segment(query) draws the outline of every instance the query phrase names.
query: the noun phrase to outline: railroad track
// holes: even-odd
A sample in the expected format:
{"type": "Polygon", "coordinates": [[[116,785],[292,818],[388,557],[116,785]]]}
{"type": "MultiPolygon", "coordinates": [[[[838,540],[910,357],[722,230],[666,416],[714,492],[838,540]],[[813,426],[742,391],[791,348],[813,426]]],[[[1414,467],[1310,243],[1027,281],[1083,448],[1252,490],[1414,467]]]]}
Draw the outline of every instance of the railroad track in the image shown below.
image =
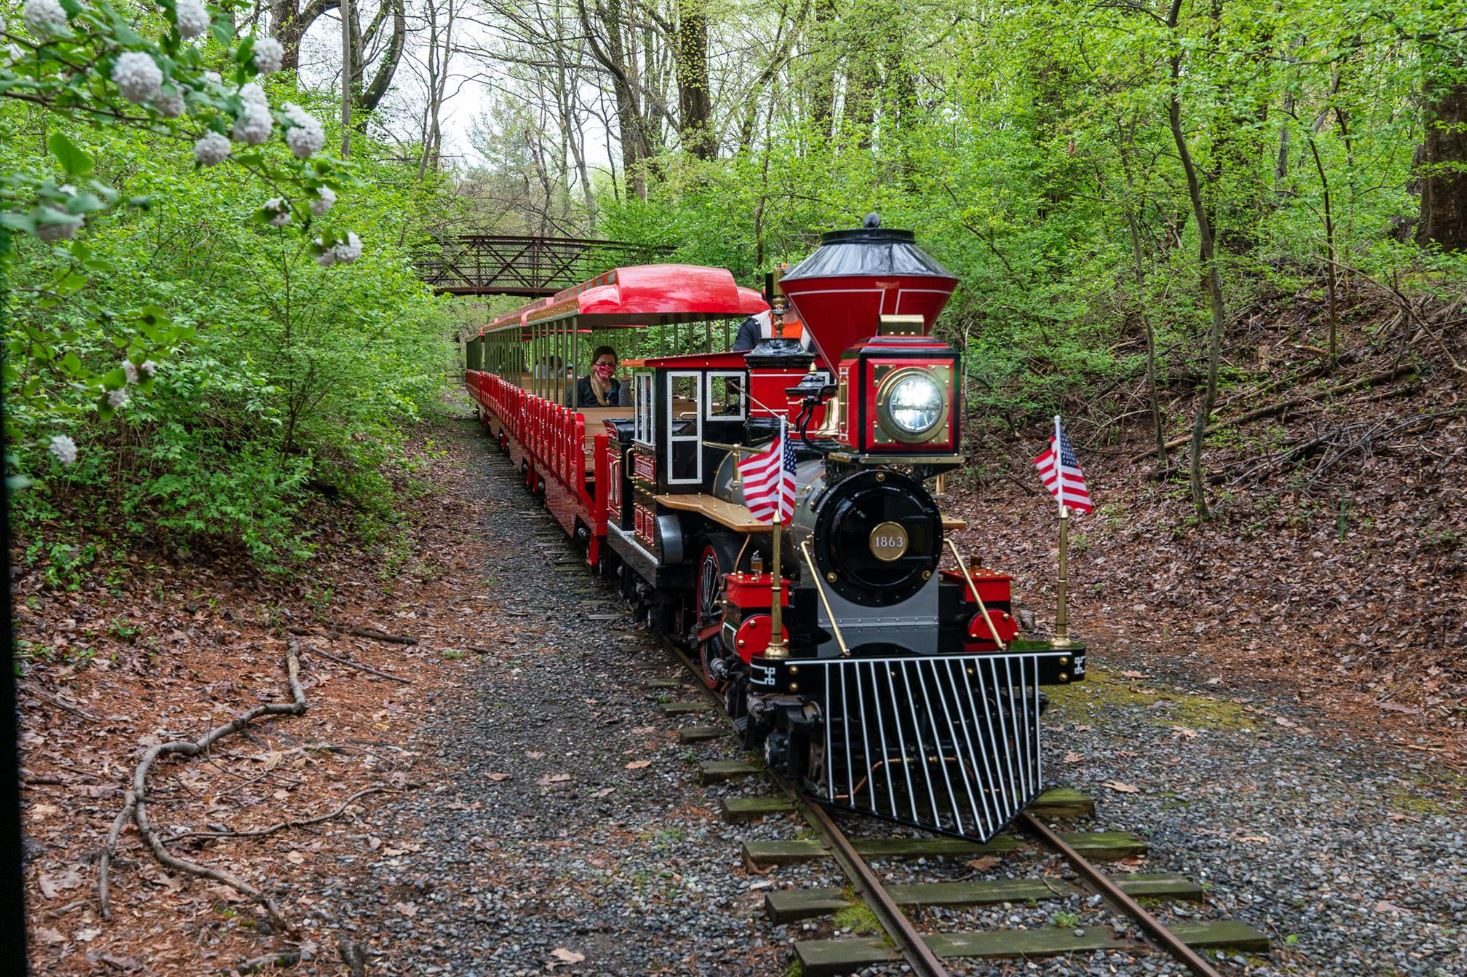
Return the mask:
{"type": "MultiPolygon", "coordinates": [[[[851,894],[872,913],[884,933],[876,936],[843,936],[795,942],[794,952],[805,977],[849,973],[878,963],[903,962],[919,977],[947,977],[946,958],[1034,958],[1095,951],[1164,952],[1201,977],[1220,977],[1219,971],[1198,951],[1209,949],[1268,952],[1269,939],[1243,922],[1228,920],[1166,925],[1140,903],[1139,898],[1201,901],[1204,888],[1174,874],[1106,874],[1095,862],[1145,854],[1146,842],[1137,835],[1120,832],[1059,832],[1044,822],[1085,816],[1093,812],[1093,801],[1075,791],[1051,790],[1041,796],[1016,822],[1032,845],[1065,859],[1080,884],[1049,878],[961,882],[886,884],[870,863],[869,858],[928,858],[963,859],[1012,853],[1026,847],[1019,838],[1005,833],[982,845],[953,838],[850,838],[826,809],[805,799],[792,783],[752,759],[703,761],[698,774],[705,784],[758,775],[771,779],[780,791],[772,796],[724,798],[724,818],[737,822],[790,812],[802,817],[816,836],[792,841],[743,842],[743,860],[757,871],[796,862],[833,858],[850,887],[767,891],[764,910],[776,924],[833,915],[851,905],[851,894]],[[1144,939],[1129,938],[1106,926],[1059,926],[938,933],[922,933],[908,911],[938,907],[955,908],[1044,901],[1088,893],[1097,896],[1144,934],[1144,939]]],[[[664,702],[661,710],[670,715],[698,716],[713,712],[726,720],[719,698],[698,679],[694,665],[681,650],[664,640],[662,645],[686,668],[690,685],[704,694],[700,700],[664,702]]],[[[683,727],[679,738],[687,744],[732,735],[731,723],[683,727]]],[[[663,692],[681,687],[676,679],[652,684],[663,692]]]]}
{"type": "MultiPolygon", "coordinates": [[[[1027,847],[1015,834],[1001,834],[984,845],[949,837],[897,837],[851,838],[825,809],[806,800],[792,784],[746,754],[736,759],[703,761],[698,779],[709,784],[750,776],[768,777],[779,789],[774,795],[723,798],[724,819],[738,823],[778,814],[799,814],[815,836],[788,841],[744,841],[741,852],[746,863],[760,873],[783,864],[834,859],[850,887],[767,890],[764,909],[773,922],[784,924],[833,915],[851,905],[851,893],[871,912],[883,931],[879,936],[852,935],[797,941],[793,950],[805,977],[844,974],[882,963],[905,963],[918,977],[948,977],[944,960],[968,958],[1038,958],[1099,951],[1164,952],[1201,977],[1221,977],[1219,971],[1198,952],[1211,948],[1266,954],[1269,938],[1243,922],[1228,920],[1166,925],[1139,903],[1138,898],[1201,902],[1205,893],[1200,885],[1176,874],[1105,873],[1095,864],[1146,854],[1146,841],[1130,832],[1055,831],[1045,820],[1070,820],[1093,814],[1094,801],[1078,792],[1064,789],[1045,791],[1015,823],[1036,848],[1061,856],[1071,866],[1080,883],[1050,878],[886,884],[869,859],[966,859],[1014,854],[1027,847]],[[1101,898],[1145,935],[1140,941],[1105,926],[1068,926],[923,933],[908,911],[1038,903],[1087,893],[1101,898]]],[[[698,678],[695,666],[681,650],[663,638],[660,644],[683,666],[688,686],[700,694],[699,700],[662,702],[665,715],[697,718],[717,714],[719,724],[683,726],[678,736],[685,744],[732,737],[732,726],[717,695],[698,678]]],[[[651,681],[649,688],[669,696],[683,686],[676,678],[651,681]]],[[[585,565],[578,559],[556,560],[554,566],[585,565]]]]}

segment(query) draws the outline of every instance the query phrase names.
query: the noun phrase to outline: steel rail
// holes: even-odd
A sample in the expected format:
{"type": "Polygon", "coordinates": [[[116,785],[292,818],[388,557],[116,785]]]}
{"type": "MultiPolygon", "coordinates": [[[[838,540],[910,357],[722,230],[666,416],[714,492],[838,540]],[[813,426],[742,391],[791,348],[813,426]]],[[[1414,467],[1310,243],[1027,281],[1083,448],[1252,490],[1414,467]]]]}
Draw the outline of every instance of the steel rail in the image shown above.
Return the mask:
{"type": "MultiPolygon", "coordinates": [[[[855,890],[867,904],[914,974],[920,977],[949,977],[949,973],[920,933],[896,903],[864,857],[857,852],[851,842],[822,806],[811,802],[787,779],[766,766],[766,771],[780,788],[788,795],[806,821],[824,838],[827,848],[855,890]]],[[[667,638],[659,636],[660,644],[697,678],[698,670],[688,656],[667,638]]],[[[697,686],[718,704],[725,720],[730,720],[716,691],[700,681],[697,686]]]]}
{"type": "Polygon", "coordinates": [[[865,858],[858,853],[847,836],[835,823],[825,808],[806,799],[792,784],[771,771],[777,783],[790,794],[801,813],[824,838],[832,855],[860,897],[864,900],[915,974],[925,977],[948,977],[948,971],[909,918],[903,913],[865,858]]]}
{"type": "Polygon", "coordinates": [[[1106,899],[1137,922],[1158,945],[1188,967],[1197,977],[1222,977],[1217,970],[1128,894],[1123,891],[1104,873],[1031,813],[1023,811],[1017,821],[1057,852],[1106,899]]]}

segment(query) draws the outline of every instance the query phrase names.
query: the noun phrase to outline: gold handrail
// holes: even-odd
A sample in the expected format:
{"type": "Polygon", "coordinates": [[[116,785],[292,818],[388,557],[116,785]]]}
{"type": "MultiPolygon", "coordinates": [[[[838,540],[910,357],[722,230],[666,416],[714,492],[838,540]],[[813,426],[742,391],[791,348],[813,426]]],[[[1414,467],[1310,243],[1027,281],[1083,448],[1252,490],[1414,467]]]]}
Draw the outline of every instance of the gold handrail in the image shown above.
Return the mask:
{"type": "Polygon", "coordinates": [[[991,634],[1000,651],[1006,650],[1006,644],[999,635],[988,610],[981,597],[966,564],[951,537],[946,537],[945,541],[953,553],[959,567],[978,605],[991,634]]]}
{"type": "Polygon", "coordinates": [[[810,571],[817,593],[830,621],[833,632],[843,657],[850,657],[850,652],[837,622],[832,608],[821,583],[820,576],[814,564],[813,558],[809,550],[809,539],[801,540],[800,549],[810,571]]]}

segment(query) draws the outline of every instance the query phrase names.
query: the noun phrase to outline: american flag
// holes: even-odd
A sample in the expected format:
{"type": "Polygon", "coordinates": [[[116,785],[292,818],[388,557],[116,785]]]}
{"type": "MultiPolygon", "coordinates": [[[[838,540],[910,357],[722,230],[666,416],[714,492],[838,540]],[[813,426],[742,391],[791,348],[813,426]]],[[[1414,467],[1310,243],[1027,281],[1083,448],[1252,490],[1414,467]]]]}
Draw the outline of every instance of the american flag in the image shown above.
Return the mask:
{"type": "Polygon", "coordinates": [[[1058,498],[1060,505],[1079,513],[1091,513],[1094,507],[1082,472],[1070,441],[1056,415],[1055,420],[1055,434],[1051,438],[1050,447],[1033,460],[1045,487],[1058,498]]]}
{"type": "Polygon", "coordinates": [[[782,524],[788,524],[792,519],[795,505],[796,483],[796,458],[794,445],[787,436],[787,420],[782,419],[779,435],[769,447],[740,461],[737,467],[746,505],[756,519],[773,523],[777,514],[782,524]]]}

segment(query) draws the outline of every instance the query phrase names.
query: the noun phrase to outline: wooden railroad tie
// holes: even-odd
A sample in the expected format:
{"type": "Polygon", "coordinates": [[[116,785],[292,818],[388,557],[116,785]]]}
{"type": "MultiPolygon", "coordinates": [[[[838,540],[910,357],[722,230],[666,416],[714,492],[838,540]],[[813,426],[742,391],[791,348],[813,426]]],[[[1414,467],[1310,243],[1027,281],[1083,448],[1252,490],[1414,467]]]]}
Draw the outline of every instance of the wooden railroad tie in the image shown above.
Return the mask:
{"type": "MultiPolygon", "coordinates": [[[[924,940],[940,958],[981,957],[995,958],[1052,956],[1075,952],[1115,949],[1136,950],[1137,945],[1118,936],[1110,927],[1096,926],[1081,929],[1050,927],[1026,930],[1006,930],[926,935],[924,940]]],[[[865,966],[900,959],[899,954],[881,938],[859,937],[796,942],[795,950],[806,977],[844,974],[865,966]]],[[[1228,920],[1171,925],[1170,930],[1193,948],[1227,947],[1247,952],[1267,952],[1269,944],[1268,938],[1243,922],[1228,920]]]]}
{"type": "Polygon", "coordinates": [[[665,715],[682,715],[709,712],[715,708],[711,702],[703,701],[674,701],[661,704],[660,709],[665,715]]]}
{"type": "Polygon", "coordinates": [[[752,760],[715,760],[702,762],[699,766],[698,779],[701,784],[717,783],[748,776],[757,775],[765,772],[765,767],[759,762],[752,760]]]}
{"type": "Polygon", "coordinates": [[[679,729],[679,741],[683,743],[696,743],[716,739],[728,734],[728,729],[723,726],[690,726],[679,729]]]}
{"type": "MultiPolygon", "coordinates": [[[[1078,886],[1060,879],[1005,879],[986,881],[894,885],[887,888],[898,906],[913,908],[993,905],[1008,902],[1038,902],[1064,898],[1083,893],[1078,886]]],[[[845,890],[836,887],[771,891],[765,894],[765,912],[776,924],[832,914],[852,904],[845,890]]],[[[1200,885],[1180,875],[1162,873],[1127,875],[1116,879],[1122,890],[1133,896],[1151,896],[1199,902],[1205,893],[1200,885]]]]}
{"type": "MultiPolygon", "coordinates": [[[[852,839],[856,851],[868,859],[885,858],[956,857],[967,858],[990,854],[1005,854],[1018,850],[1022,843],[1012,836],[1000,835],[984,844],[948,837],[852,839]]],[[[743,855],[746,862],[756,867],[800,863],[830,857],[830,853],[820,840],[811,838],[782,841],[744,841],[743,855]]],[[[1129,832],[1068,832],[1060,835],[1083,855],[1097,861],[1112,861],[1147,853],[1147,843],[1139,836],[1129,832]]]]}

